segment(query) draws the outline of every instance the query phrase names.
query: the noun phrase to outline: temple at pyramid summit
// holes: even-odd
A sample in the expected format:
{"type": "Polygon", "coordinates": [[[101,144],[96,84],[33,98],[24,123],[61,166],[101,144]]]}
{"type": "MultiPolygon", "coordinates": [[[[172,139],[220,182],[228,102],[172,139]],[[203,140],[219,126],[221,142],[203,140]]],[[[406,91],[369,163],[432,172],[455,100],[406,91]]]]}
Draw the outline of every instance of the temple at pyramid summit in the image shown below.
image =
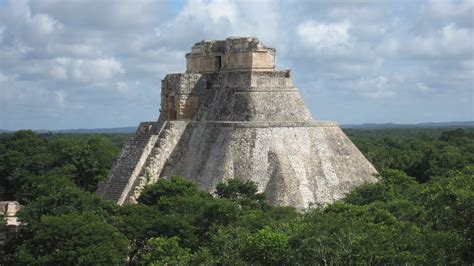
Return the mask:
{"type": "Polygon", "coordinates": [[[141,123],[136,132],[125,144],[106,181],[99,184],[98,194],[121,205],[136,202],[144,186],[162,178],[177,176],[194,181],[203,190],[212,192],[218,183],[234,177],[257,182],[260,191],[265,193],[270,204],[294,206],[299,209],[307,208],[311,203],[326,204],[339,199],[356,187],[365,183],[375,182],[375,169],[343,132],[336,122],[313,119],[298,90],[293,86],[290,70],[275,70],[275,49],[264,46],[257,38],[240,38],[232,37],[225,40],[206,40],[196,43],[186,57],[186,73],[167,74],[161,84],[161,98],[159,121],[141,123]]]}

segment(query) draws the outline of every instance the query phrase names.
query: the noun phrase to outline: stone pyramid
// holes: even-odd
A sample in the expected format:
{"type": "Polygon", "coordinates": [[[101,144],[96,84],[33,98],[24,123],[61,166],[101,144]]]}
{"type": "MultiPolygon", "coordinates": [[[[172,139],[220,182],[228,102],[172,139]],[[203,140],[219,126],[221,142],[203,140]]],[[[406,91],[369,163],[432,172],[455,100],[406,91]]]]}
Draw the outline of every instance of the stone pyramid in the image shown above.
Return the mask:
{"type": "Polygon", "coordinates": [[[314,120],[304,103],[298,90],[293,86],[289,70],[281,71],[275,69],[275,49],[266,47],[256,38],[228,38],[224,40],[207,40],[196,43],[186,57],[187,69],[185,73],[166,75],[161,85],[161,108],[158,122],[141,122],[136,132],[125,144],[106,182],[99,184],[98,194],[119,204],[134,203],[145,185],[170,176],[179,176],[196,182],[201,189],[212,192],[218,182],[235,177],[256,182],[260,191],[265,192],[270,204],[289,205],[301,209],[308,207],[311,203],[324,204],[341,198],[352,189],[367,182],[376,182],[373,174],[377,171],[341,130],[336,122],[314,120]]]}

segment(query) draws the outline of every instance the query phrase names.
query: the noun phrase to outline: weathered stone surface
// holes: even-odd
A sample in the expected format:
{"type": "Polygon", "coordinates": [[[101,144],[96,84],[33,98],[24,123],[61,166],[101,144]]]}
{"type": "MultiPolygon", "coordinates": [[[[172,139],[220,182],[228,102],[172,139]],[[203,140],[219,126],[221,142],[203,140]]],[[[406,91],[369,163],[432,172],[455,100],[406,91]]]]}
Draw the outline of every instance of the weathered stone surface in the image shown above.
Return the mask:
{"type": "Polygon", "coordinates": [[[335,123],[324,122],[320,124],[316,123],[286,125],[254,123],[252,126],[247,123],[223,123],[219,122],[207,123],[193,121],[189,123],[176,148],[170,157],[170,164],[162,171],[162,176],[182,176],[193,180],[204,190],[212,191],[218,182],[230,178],[236,177],[253,180],[258,183],[259,190],[266,192],[269,201],[274,204],[289,205],[304,209],[311,203],[327,203],[339,199],[352,188],[365,182],[372,181],[371,175],[376,171],[335,123]]]}
{"type": "Polygon", "coordinates": [[[148,157],[156,143],[163,126],[163,122],[142,122],[139,126],[134,136],[131,137],[124,145],[118,159],[111,170],[107,181],[103,183],[99,183],[97,193],[105,198],[115,201],[119,204],[123,204],[126,199],[126,195],[124,195],[124,191],[130,190],[132,186],[142,169],[148,157]]]}
{"type": "Polygon", "coordinates": [[[213,191],[217,183],[232,177],[252,180],[258,183],[259,190],[266,192],[269,202],[273,204],[289,205],[302,209],[313,203],[324,204],[338,199],[355,187],[367,182],[375,182],[373,175],[376,171],[341,130],[336,122],[314,120],[296,88],[292,86],[290,71],[274,71],[274,60],[263,60],[266,67],[258,68],[252,63],[255,58],[264,58],[254,53],[267,54],[268,58],[274,56],[274,49],[265,47],[255,38],[230,38],[224,41],[205,41],[195,44],[192,53],[187,55],[188,69],[186,73],[167,75],[162,82],[160,118],[158,122],[142,123],[134,136],[125,146],[106,183],[99,185],[99,194],[120,204],[134,202],[145,185],[154,182],[158,179],[176,175],[193,180],[204,190],[213,191]],[[210,64],[190,62],[192,58],[206,61],[215,56],[225,58],[220,68],[212,68],[210,64]]]}
{"type": "Polygon", "coordinates": [[[204,40],[195,44],[192,48],[192,53],[186,54],[187,68],[187,72],[212,73],[218,71],[239,71],[274,70],[275,66],[275,49],[266,47],[256,38],[248,37],[242,38],[228,38],[225,40],[204,40]]]}
{"type": "MultiPolygon", "coordinates": [[[[0,221],[4,224],[1,226],[6,226],[6,229],[10,230],[16,233],[22,225],[23,225],[17,216],[17,212],[23,207],[16,201],[0,201],[0,221]]],[[[3,253],[3,249],[4,243],[8,241],[7,236],[4,231],[0,231],[0,257],[3,253]]]]}
{"type": "Polygon", "coordinates": [[[5,222],[7,226],[19,226],[20,222],[17,216],[16,217],[17,212],[21,209],[22,206],[16,201],[0,201],[0,217],[1,217],[5,218],[5,222]]]}

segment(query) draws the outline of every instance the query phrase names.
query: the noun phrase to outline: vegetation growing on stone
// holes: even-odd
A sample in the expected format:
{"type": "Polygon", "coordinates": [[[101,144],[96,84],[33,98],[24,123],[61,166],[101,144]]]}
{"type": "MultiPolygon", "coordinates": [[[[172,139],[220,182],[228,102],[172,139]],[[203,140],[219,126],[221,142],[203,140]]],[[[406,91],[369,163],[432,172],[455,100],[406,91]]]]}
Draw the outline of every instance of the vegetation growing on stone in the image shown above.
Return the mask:
{"type": "Polygon", "coordinates": [[[67,264],[88,265],[92,264],[173,265],[188,264],[219,265],[370,264],[472,264],[474,260],[474,207],[474,129],[434,130],[349,130],[345,132],[378,170],[380,182],[359,187],[342,200],[326,206],[316,206],[303,212],[287,207],[269,206],[258,192],[254,183],[232,179],[219,185],[213,195],[200,191],[194,183],[178,177],[163,179],[145,188],[137,204],[120,206],[102,199],[91,193],[97,182],[104,178],[118,150],[111,140],[122,139],[116,136],[60,135],[36,134],[28,130],[0,136],[0,180],[1,200],[17,200],[25,206],[18,215],[26,225],[6,243],[0,264],[62,265],[67,264]]]}

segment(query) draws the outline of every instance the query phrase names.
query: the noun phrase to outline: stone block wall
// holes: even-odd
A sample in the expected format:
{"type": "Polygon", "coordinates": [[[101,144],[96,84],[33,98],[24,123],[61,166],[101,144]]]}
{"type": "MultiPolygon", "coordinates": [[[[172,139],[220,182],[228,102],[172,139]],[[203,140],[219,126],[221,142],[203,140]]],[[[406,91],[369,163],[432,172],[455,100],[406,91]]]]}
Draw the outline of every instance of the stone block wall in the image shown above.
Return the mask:
{"type": "Polygon", "coordinates": [[[199,96],[204,91],[207,84],[206,77],[197,73],[189,73],[185,74],[168,74],[162,82],[161,99],[161,111],[160,115],[163,120],[189,120],[193,119],[197,110],[199,103],[199,96]]]}
{"type": "Polygon", "coordinates": [[[298,121],[308,121],[313,119],[307,109],[297,89],[292,86],[290,71],[261,71],[257,72],[243,71],[240,72],[221,72],[210,74],[187,73],[167,75],[162,83],[161,119],[172,121],[178,120],[225,121],[281,121],[285,120],[298,121]]]}
{"type": "Polygon", "coordinates": [[[303,209],[314,203],[325,204],[341,198],[354,187],[377,181],[372,175],[377,172],[346,136],[334,121],[321,121],[304,123],[284,122],[216,122],[190,121],[169,158],[171,163],[161,170],[161,177],[179,176],[189,179],[197,183],[201,189],[212,192],[218,183],[234,177],[257,182],[259,190],[266,193],[270,203],[278,205],[288,205],[303,209]]]}
{"type": "Polygon", "coordinates": [[[226,40],[212,41],[202,41],[195,44],[192,49],[192,52],[186,55],[187,72],[210,73],[221,71],[273,71],[275,68],[275,49],[263,46],[257,38],[227,38],[226,40]]]}
{"type": "Polygon", "coordinates": [[[186,95],[182,95],[177,98],[177,102],[175,102],[175,107],[177,111],[176,120],[192,120],[194,117],[198,108],[198,97],[194,96],[186,95]]]}
{"type": "Polygon", "coordinates": [[[285,71],[259,72],[254,72],[251,74],[250,87],[267,88],[267,87],[278,88],[292,88],[292,82],[290,72],[290,70],[283,70],[285,71]]]}
{"type": "Polygon", "coordinates": [[[187,71],[189,72],[210,73],[217,71],[218,71],[215,60],[219,60],[213,55],[209,55],[211,56],[201,56],[191,57],[187,59],[187,71]]]}
{"type": "Polygon", "coordinates": [[[206,121],[311,121],[312,117],[305,105],[298,90],[292,86],[290,71],[277,71],[255,72],[244,71],[242,72],[223,72],[205,75],[208,84],[206,88],[199,96],[199,106],[196,116],[194,120],[206,121]]]}

